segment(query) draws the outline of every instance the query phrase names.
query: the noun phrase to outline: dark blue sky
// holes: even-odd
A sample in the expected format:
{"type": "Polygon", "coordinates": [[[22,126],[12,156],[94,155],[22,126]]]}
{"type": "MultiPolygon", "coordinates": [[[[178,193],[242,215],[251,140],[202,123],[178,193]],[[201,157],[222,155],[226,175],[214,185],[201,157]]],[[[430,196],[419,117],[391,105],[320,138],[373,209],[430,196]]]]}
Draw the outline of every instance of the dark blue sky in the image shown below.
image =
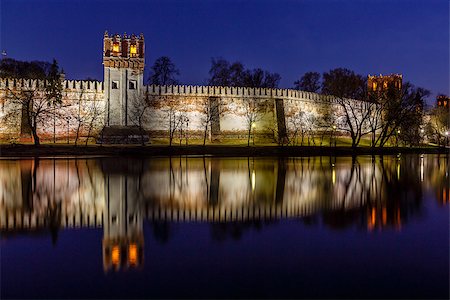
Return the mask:
{"type": "Polygon", "coordinates": [[[259,67],[282,74],[281,87],[291,87],[296,79],[307,71],[323,72],[336,67],[347,67],[361,74],[402,73],[405,80],[432,90],[433,96],[439,93],[449,93],[449,0],[405,1],[188,1],[42,1],[1,0],[1,49],[5,49],[10,57],[22,60],[50,60],[55,57],[64,68],[68,78],[83,79],[89,76],[102,79],[102,39],[105,28],[111,33],[144,33],[146,41],[146,62],[149,67],[158,56],[166,55],[171,57],[181,72],[180,81],[189,84],[204,84],[208,76],[211,58],[220,56],[232,61],[239,60],[250,68],[259,67]]]}

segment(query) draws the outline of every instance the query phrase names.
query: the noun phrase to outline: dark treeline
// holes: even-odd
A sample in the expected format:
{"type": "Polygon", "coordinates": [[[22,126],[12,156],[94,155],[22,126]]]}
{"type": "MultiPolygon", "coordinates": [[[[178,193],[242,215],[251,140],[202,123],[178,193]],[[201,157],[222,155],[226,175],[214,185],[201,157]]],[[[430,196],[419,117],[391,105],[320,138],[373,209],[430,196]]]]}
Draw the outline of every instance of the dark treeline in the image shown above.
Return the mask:
{"type": "MultiPolygon", "coordinates": [[[[230,62],[222,58],[213,58],[211,61],[211,66],[209,72],[209,77],[207,80],[207,84],[213,86],[253,87],[268,88],[278,88],[281,77],[278,73],[272,73],[266,70],[260,68],[256,68],[251,70],[244,67],[243,63],[239,62],[230,63],[230,62]]],[[[180,74],[179,70],[175,65],[170,58],[166,56],[163,56],[155,60],[150,69],[150,75],[148,81],[149,84],[162,85],[171,85],[180,84],[177,78],[180,74]]]]}
{"type": "Polygon", "coordinates": [[[236,87],[240,86],[247,87],[272,88],[277,88],[281,77],[278,73],[274,73],[258,68],[252,70],[246,69],[241,62],[237,62],[231,63],[222,58],[213,58],[211,62],[211,67],[209,73],[208,85],[217,86],[229,86],[236,87]]]}
{"type": "Polygon", "coordinates": [[[14,78],[37,79],[46,79],[50,75],[52,63],[48,62],[40,61],[30,61],[32,62],[25,61],[21,61],[10,58],[5,58],[0,61],[0,78],[14,78]]]}

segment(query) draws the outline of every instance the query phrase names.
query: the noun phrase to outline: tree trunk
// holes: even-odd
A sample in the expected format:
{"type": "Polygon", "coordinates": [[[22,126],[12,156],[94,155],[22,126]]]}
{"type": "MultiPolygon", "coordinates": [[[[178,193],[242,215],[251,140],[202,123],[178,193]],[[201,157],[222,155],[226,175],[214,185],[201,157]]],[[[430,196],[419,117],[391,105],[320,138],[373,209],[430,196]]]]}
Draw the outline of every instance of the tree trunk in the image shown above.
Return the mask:
{"type": "Polygon", "coordinates": [[[248,135],[248,147],[250,145],[250,141],[251,131],[251,125],[249,126],[248,135]]]}
{"type": "Polygon", "coordinates": [[[208,124],[207,126],[206,124],[204,133],[203,146],[207,145],[206,144],[206,140],[208,128],[208,124]]]}
{"type": "Polygon", "coordinates": [[[31,129],[33,137],[34,145],[40,145],[40,141],[39,137],[37,133],[37,121],[35,120],[33,120],[33,125],[32,123],[31,129]]]}

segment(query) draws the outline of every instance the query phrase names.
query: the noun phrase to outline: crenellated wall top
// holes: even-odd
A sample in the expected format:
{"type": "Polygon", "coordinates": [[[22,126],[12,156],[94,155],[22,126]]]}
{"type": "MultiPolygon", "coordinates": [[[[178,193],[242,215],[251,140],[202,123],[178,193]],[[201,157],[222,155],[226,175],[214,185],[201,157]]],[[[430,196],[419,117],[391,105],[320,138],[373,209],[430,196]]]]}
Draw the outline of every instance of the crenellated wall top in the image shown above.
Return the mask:
{"type": "MultiPolygon", "coordinates": [[[[194,96],[230,98],[256,98],[260,99],[269,98],[278,98],[286,100],[298,100],[316,102],[335,102],[335,97],[328,95],[323,95],[315,93],[297,90],[289,89],[254,88],[244,87],[205,86],[190,85],[145,85],[144,90],[151,96],[194,96]]],[[[104,81],[74,80],[64,80],[61,85],[66,92],[89,92],[103,93],[104,89],[104,81]]],[[[43,88],[47,85],[47,80],[34,79],[0,78],[0,89],[28,89],[43,88]]]]}
{"type": "Polygon", "coordinates": [[[167,96],[171,95],[180,96],[201,96],[218,97],[225,98],[223,97],[238,98],[240,97],[245,98],[249,97],[260,98],[279,98],[287,100],[309,100],[315,102],[332,102],[336,97],[309,92],[290,89],[253,88],[245,87],[204,86],[188,85],[167,85],[163,86],[155,85],[147,85],[145,88],[149,95],[158,96],[167,96]]]}
{"type": "MultiPolygon", "coordinates": [[[[0,89],[7,89],[5,88],[14,89],[29,89],[44,88],[48,84],[48,80],[34,79],[12,78],[0,78],[0,89]]],[[[104,85],[102,81],[76,80],[63,80],[62,85],[63,89],[67,91],[73,90],[74,91],[82,91],[103,92],[104,88],[104,85]]]]}

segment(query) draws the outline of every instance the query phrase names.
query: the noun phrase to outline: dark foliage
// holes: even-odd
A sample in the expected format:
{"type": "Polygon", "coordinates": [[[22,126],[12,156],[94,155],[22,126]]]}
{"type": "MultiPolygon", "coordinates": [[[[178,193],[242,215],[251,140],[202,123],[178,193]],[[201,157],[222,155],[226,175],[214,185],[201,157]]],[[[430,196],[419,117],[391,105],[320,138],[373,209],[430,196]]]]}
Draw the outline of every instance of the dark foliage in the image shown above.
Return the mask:
{"type": "Polygon", "coordinates": [[[321,86],[320,79],[321,75],[317,72],[306,72],[300,79],[300,80],[294,82],[294,89],[311,92],[318,93],[320,90],[321,86]]]}
{"type": "Polygon", "coordinates": [[[222,58],[213,58],[209,73],[210,77],[207,84],[214,86],[250,87],[259,88],[277,88],[281,77],[278,73],[272,73],[258,68],[251,70],[245,69],[243,64],[240,62],[235,62],[231,64],[226,60],[222,58]]]}
{"type": "Polygon", "coordinates": [[[180,84],[176,78],[180,73],[179,71],[169,57],[163,56],[156,60],[151,68],[151,74],[148,81],[149,84],[162,85],[173,85],[180,84]]]}

